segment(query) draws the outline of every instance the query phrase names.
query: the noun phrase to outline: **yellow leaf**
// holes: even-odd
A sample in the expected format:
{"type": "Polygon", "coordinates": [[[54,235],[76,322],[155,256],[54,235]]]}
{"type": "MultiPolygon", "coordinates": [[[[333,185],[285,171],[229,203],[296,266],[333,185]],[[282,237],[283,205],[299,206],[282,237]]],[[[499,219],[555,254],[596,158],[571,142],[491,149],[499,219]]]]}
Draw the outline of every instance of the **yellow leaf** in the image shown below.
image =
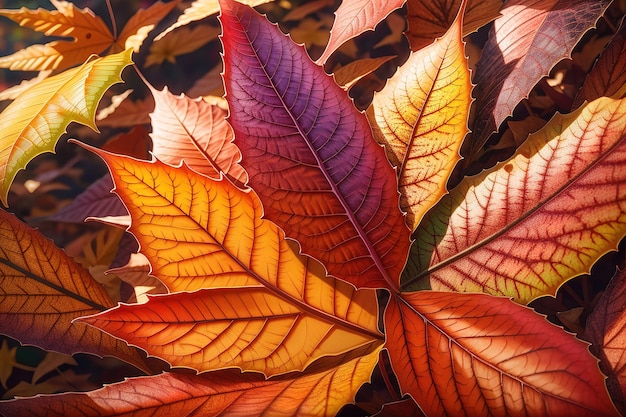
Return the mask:
{"type": "Polygon", "coordinates": [[[376,95],[367,113],[376,138],[380,142],[385,143],[389,159],[397,166],[401,196],[401,208],[407,212],[407,224],[412,230],[416,228],[424,214],[446,193],[446,183],[455,165],[460,158],[459,149],[467,131],[467,121],[471,96],[471,82],[461,36],[462,18],[458,17],[446,35],[433,44],[411,55],[408,60],[388,82],[384,89],[376,95]]]}
{"type": "Polygon", "coordinates": [[[0,67],[26,71],[40,71],[52,69],[65,69],[83,62],[93,54],[99,54],[105,51],[114,41],[113,35],[103,21],[89,9],[79,9],[71,3],[59,0],[50,0],[57,10],[51,11],[43,9],[31,10],[24,7],[18,10],[0,9],[0,16],[4,16],[23,26],[43,33],[48,36],[69,37],[73,40],[56,40],[44,45],[33,45],[8,56],[0,57],[0,67]]]}
{"type": "Polygon", "coordinates": [[[182,55],[193,52],[212,40],[217,39],[217,35],[220,33],[220,29],[216,27],[207,25],[202,25],[191,29],[187,28],[183,28],[158,41],[154,42],[150,47],[150,53],[146,59],[145,67],[161,64],[165,61],[172,63],[176,62],[176,57],[182,55]]]}
{"type": "Polygon", "coordinates": [[[92,60],[79,67],[67,71],[39,82],[22,94],[0,114],[0,124],[3,128],[0,137],[0,199],[6,207],[9,188],[18,171],[24,168],[29,161],[41,153],[53,151],[57,141],[72,120],[97,130],[94,119],[97,106],[103,94],[111,85],[121,81],[120,75],[123,68],[131,63],[131,49],[121,53],[92,60]]]}

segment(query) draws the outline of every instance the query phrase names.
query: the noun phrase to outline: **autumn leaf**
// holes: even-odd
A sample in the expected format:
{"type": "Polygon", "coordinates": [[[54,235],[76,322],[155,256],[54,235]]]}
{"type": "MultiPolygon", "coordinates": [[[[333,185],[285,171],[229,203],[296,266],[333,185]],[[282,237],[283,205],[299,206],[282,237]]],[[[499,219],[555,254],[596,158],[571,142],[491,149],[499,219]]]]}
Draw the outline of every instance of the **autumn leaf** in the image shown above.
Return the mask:
{"type": "Polygon", "coordinates": [[[476,113],[471,139],[468,143],[468,161],[472,161],[489,137],[512,112],[519,102],[528,95],[533,86],[559,61],[570,56],[571,50],[583,34],[590,29],[608,5],[609,1],[555,0],[516,0],[507,2],[501,11],[502,16],[495,21],[477,67],[474,82],[477,86],[474,90],[476,113]]]}
{"type": "Polygon", "coordinates": [[[620,240],[626,233],[626,217],[622,208],[626,197],[626,190],[621,185],[626,179],[624,170],[619,169],[626,160],[626,101],[601,98],[568,115],[557,115],[541,130],[529,137],[512,158],[483,173],[465,180],[442,199],[433,211],[429,212],[417,230],[410,260],[403,277],[407,289],[412,282],[429,279],[432,288],[438,290],[475,291],[508,296],[521,303],[526,303],[542,295],[554,294],[563,283],[576,276],[587,273],[596,260],[608,251],[615,250],[620,240]]]}
{"type": "Polygon", "coordinates": [[[303,48],[294,44],[274,26],[249,7],[225,0],[222,4],[222,14],[226,95],[230,110],[229,121],[234,128],[235,140],[243,155],[242,164],[249,175],[249,184],[262,200],[266,217],[279,225],[288,236],[298,240],[304,252],[323,262],[330,274],[360,287],[380,287],[397,288],[399,275],[405,263],[409,234],[398,206],[397,180],[381,146],[374,141],[365,116],[356,110],[350,98],[321,68],[312,62],[303,48]]]}
{"type": "MultiPolygon", "coordinates": [[[[154,41],[159,41],[175,29],[218,13],[220,9],[219,6],[219,0],[196,0],[191,3],[191,5],[184,10],[183,14],[178,17],[177,21],[156,37],[154,41]]],[[[254,7],[271,1],[273,0],[241,0],[240,2],[254,7]]]]}
{"type": "Polygon", "coordinates": [[[0,114],[0,125],[4,127],[0,139],[0,199],[6,207],[9,188],[19,170],[23,169],[30,160],[45,152],[52,152],[60,136],[64,133],[67,126],[73,121],[86,125],[97,131],[94,118],[97,106],[105,91],[112,85],[121,81],[120,75],[123,68],[131,63],[131,50],[92,60],[79,67],[69,70],[40,82],[22,94],[0,114]]]}
{"type": "Polygon", "coordinates": [[[143,361],[137,351],[115,339],[83,324],[71,322],[77,317],[102,311],[113,306],[104,289],[97,284],[85,269],[78,265],[39,233],[20,222],[13,216],[0,209],[0,283],[0,332],[20,340],[22,344],[30,344],[63,353],[89,352],[104,356],[116,356],[140,367],[144,366],[143,361]]]}
{"type": "Polygon", "coordinates": [[[530,309],[516,304],[505,298],[498,298],[483,294],[453,294],[442,292],[421,291],[414,293],[406,293],[392,299],[385,312],[386,346],[403,393],[408,393],[415,399],[426,415],[474,416],[485,415],[503,416],[518,415],[567,415],[608,416],[617,414],[605,388],[603,375],[598,372],[597,360],[588,352],[587,345],[550,323],[530,309]]]}
{"type": "Polygon", "coordinates": [[[359,387],[369,380],[372,370],[377,363],[380,347],[365,356],[352,358],[339,365],[300,375],[293,375],[265,380],[256,374],[246,373],[242,374],[237,371],[222,371],[199,375],[182,374],[171,372],[152,376],[133,378],[86,393],[71,393],[22,399],[0,402],[0,411],[6,415],[35,416],[82,417],[126,417],[142,415],[167,414],[175,415],[228,416],[319,417],[335,415],[345,404],[353,401],[359,387]]]}
{"type": "Polygon", "coordinates": [[[468,131],[466,126],[471,100],[471,81],[462,39],[463,8],[448,32],[433,44],[411,55],[408,60],[387,83],[384,89],[374,96],[368,115],[376,140],[385,144],[389,159],[397,168],[401,195],[400,206],[407,214],[406,221],[411,231],[416,228],[424,214],[447,192],[446,184],[455,165],[460,158],[459,152],[463,139],[468,131]]]}
{"type": "Polygon", "coordinates": [[[354,61],[336,70],[333,75],[336,83],[346,90],[348,90],[357,82],[362,78],[373,72],[385,63],[395,58],[395,56],[383,56],[385,57],[370,58],[366,58],[354,61]]]}
{"type": "MultiPolygon", "coordinates": [[[[408,0],[407,5],[407,14],[408,28],[406,35],[413,51],[417,51],[432,43],[435,39],[444,35],[452,25],[457,12],[460,8],[462,0],[408,0]]],[[[502,0],[468,0],[463,20],[463,36],[470,34],[499,16],[499,11],[502,5],[502,0]]]]}
{"type": "Polygon", "coordinates": [[[346,41],[368,30],[372,30],[393,11],[401,7],[405,2],[405,0],[343,0],[335,13],[335,21],[331,30],[331,35],[325,50],[316,62],[321,65],[325,63],[330,55],[342,45],[346,41]]]}
{"type": "Polygon", "coordinates": [[[626,386],[626,317],[624,313],[626,290],[626,274],[622,271],[617,272],[600,298],[596,307],[587,319],[585,333],[586,337],[593,343],[592,350],[601,360],[601,368],[608,377],[607,384],[608,388],[621,412],[626,409],[624,401],[624,390],[626,386]]]}
{"type": "Polygon", "coordinates": [[[156,160],[150,163],[96,151],[106,162],[112,173],[117,193],[128,206],[132,220],[130,230],[139,242],[142,252],[151,262],[153,275],[160,279],[171,292],[201,290],[191,293],[173,294],[153,298],[143,305],[123,306],[96,316],[80,319],[176,365],[204,371],[236,366],[246,370],[260,371],[270,375],[302,369],[319,357],[339,354],[355,349],[366,350],[382,341],[377,328],[378,304],[374,290],[356,291],[348,284],[326,277],[323,267],[312,259],[297,254],[297,249],[286,241],[277,227],[262,217],[262,209],[254,193],[239,189],[226,180],[213,180],[189,170],[185,165],[175,169],[156,160]],[[152,214],[159,209],[161,222],[156,221],[152,214]]]}
{"type": "Polygon", "coordinates": [[[228,110],[216,104],[211,104],[201,98],[191,99],[185,95],[175,96],[166,89],[159,91],[149,86],[155,101],[155,110],[151,113],[153,152],[160,160],[171,165],[178,165],[183,160],[195,171],[213,178],[219,178],[221,172],[237,185],[243,187],[247,181],[247,175],[239,163],[241,156],[239,149],[232,143],[233,137],[232,129],[226,121],[228,110]]]}
{"type": "Polygon", "coordinates": [[[611,40],[609,45],[596,62],[578,93],[575,99],[572,107],[576,108],[581,105],[584,101],[592,101],[603,96],[620,99],[626,96],[626,25],[623,20],[617,32],[611,40]]]}
{"type": "Polygon", "coordinates": [[[119,35],[111,52],[117,52],[132,48],[135,53],[138,53],[144,41],[157,24],[176,7],[180,0],[175,0],[167,3],[163,3],[159,1],[155,2],[148,8],[138,10],[128,21],[119,35]]]}
{"type": "Polygon", "coordinates": [[[182,55],[195,51],[210,41],[217,39],[217,35],[220,33],[219,28],[208,25],[201,25],[193,28],[194,29],[183,28],[152,44],[149,50],[150,52],[145,62],[145,67],[161,64],[165,61],[172,63],[176,63],[176,57],[182,55]]]}
{"type": "Polygon", "coordinates": [[[73,40],[56,40],[44,45],[39,44],[30,46],[11,55],[0,58],[0,67],[13,70],[32,71],[40,71],[52,69],[62,70],[84,62],[93,54],[102,54],[114,41],[113,36],[105,23],[88,8],[80,9],[70,2],[59,0],[50,0],[57,10],[51,11],[40,8],[36,10],[31,10],[24,7],[18,10],[1,9],[0,15],[8,18],[23,26],[42,33],[48,36],[69,37],[73,40]]]}

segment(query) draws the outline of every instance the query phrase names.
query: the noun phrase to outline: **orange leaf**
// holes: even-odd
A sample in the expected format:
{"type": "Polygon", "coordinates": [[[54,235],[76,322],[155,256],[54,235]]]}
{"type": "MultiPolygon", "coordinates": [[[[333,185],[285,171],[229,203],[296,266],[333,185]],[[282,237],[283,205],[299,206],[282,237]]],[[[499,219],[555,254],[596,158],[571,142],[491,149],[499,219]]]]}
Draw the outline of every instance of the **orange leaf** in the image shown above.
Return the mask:
{"type": "Polygon", "coordinates": [[[414,293],[405,293],[391,300],[385,313],[386,345],[402,390],[414,397],[426,415],[476,416],[487,415],[499,416],[526,415],[544,416],[559,415],[609,416],[617,414],[605,388],[603,375],[599,371],[597,361],[588,351],[587,344],[576,339],[529,309],[504,298],[498,298],[483,294],[470,294],[422,291],[414,293]]]}
{"type": "Polygon", "coordinates": [[[210,104],[201,98],[191,99],[183,95],[175,96],[168,92],[167,87],[162,92],[150,87],[156,103],[154,111],[151,115],[152,123],[152,129],[153,153],[161,160],[171,165],[179,165],[182,159],[195,171],[213,178],[219,178],[221,171],[237,185],[243,186],[247,181],[247,175],[239,163],[241,156],[238,148],[232,143],[233,137],[232,129],[225,119],[228,113],[226,109],[216,104],[210,104]]]}
{"type": "Polygon", "coordinates": [[[102,20],[89,9],[79,9],[71,3],[60,0],[50,0],[57,10],[51,11],[40,8],[36,10],[30,10],[24,7],[19,10],[0,9],[0,16],[4,16],[23,26],[43,33],[48,36],[71,37],[72,41],[63,40],[53,41],[44,45],[33,45],[8,56],[0,57],[0,67],[26,71],[41,71],[51,69],[57,69],[62,70],[82,63],[93,54],[100,54],[108,48],[114,41],[112,34],[102,20]]]}
{"type": "MultiPolygon", "coordinates": [[[[125,50],[132,47],[134,52],[138,53],[143,42],[158,23],[178,4],[180,0],[175,0],[167,3],[163,3],[159,1],[147,8],[138,10],[127,22],[115,43],[116,50],[125,50]]],[[[113,52],[117,52],[115,49],[113,52]]]]}
{"type": "Polygon", "coordinates": [[[357,291],[351,285],[326,277],[322,265],[310,258],[298,255],[296,245],[285,240],[283,232],[271,222],[262,219],[262,208],[254,192],[240,190],[226,180],[216,181],[193,172],[185,166],[174,168],[157,161],[151,163],[95,151],[104,159],[112,172],[117,194],[127,203],[132,220],[130,230],[140,243],[142,253],[151,261],[153,274],[173,292],[211,288],[191,294],[176,294],[153,298],[144,305],[123,307],[84,320],[178,366],[192,367],[202,371],[234,366],[263,372],[269,375],[302,369],[318,357],[338,354],[354,349],[366,349],[381,342],[382,337],[377,328],[378,305],[375,290],[357,291]]]}
{"type": "MultiPolygon", "coordinates": [[[[409,0],[407,4],[407,14],[408,28],[406,35],[413,51],[417,51],[430,44],[437,38],[441,37],[452,25],[455,13],[459,10],[462,0],[409,0]]],[[[463,20],[463,36],[470,34],[499,16],[499,11],[502,5],[502,0],[468,0],[463,20]]]]}
{"type": "Polygon", "coordinates": [[[354,61],[336,70],[333,75],[338,85],[342,86],[345,90],[349,90],[352,86],[362,78],[373,72],[385,63],[395,58],[395,56],[383,56],[385,57],[370,58],[366,58],[354,61]]]}
{"type": "Polygon", "coordinates": [[[176,63],[176,57],[193,52],[212,40],[217,40],[217,37],[220,32],[219,28],[207,25],[196,26],[192,29],[186,28],[181,29],[170,35],[153,43],[150,47],[150,52],[145,62],[145,67],[161,64],[165,61],[172,63],[176,63]]]}
{"type": "Polygon", "coordinates": [[[71,323],[75,318],[87,314],[93,314],[114,306],[105,291],[86,271],[39,233],[20,222],[12,215],[0,210],[0,294],[0,332],[19,340],[24,344],[29,344],[64,353],[89,352],[104,356],[116,356],[141,368],[143,362],[137,351],[128,347],[123,343],[81,323],[71,323]]]}
{"type": "Polygon", "coordinates": [[[325,368],[299,375],[265,380],[258,375],[233,371],[223,371],[200,375],[169,373],[146,377],[132,378],[88,393],[71,393],[20,399],[0,402],[0,411],[6,415],[18,415],[22,417],[51,416],[94,417],[132,417],[160,415],[217,417],[228,416],[319,417],[336,415],[344,404],[352,402],[359,387],[368,381],[378,358],[379,348],[363,357],[352,358],[340,365],[325,368]]]}
{"type": "Polygon", "coordinates": [[[557,115],[541,130],[531,135],[512,158],[477,176],[468,178],[443,198],[433,211],[429,212],[417,230],[411,256],[403,277],[405,288],[412,282],[430,279],[431,288],[438,290],[475,291],[513,297],[517,302],[526,303],[542,295],[555,294],[560,285],[577,275],[588,273],[594,262],[605,253],[616,249],[620,239],[626,235],[626,188],[622,186],[626,178],[626,170],[620,168],[626,163],[626,99],[620,100],[601,98],[568,115],[557,115]]]}
{"type": "Polygon", "coordinates": [[[406,220],[410,229],[414,230],[426,211],[432,207],[446,192],[446,183],[455,165],[460,158],[459,149],[468,130],[466,125],[471,101],[471,87],[470,74],[464,52],[464,45],[461,38],[462,9],[457,19],[445,36],[426,48],[411,55],[409,59],[387,83],[384,89],[374,96],[368,115],[376,139],[385,144],[389,159],[398,168],[399,184],[401,195],[400,207],[407,212],[406,220]]]}

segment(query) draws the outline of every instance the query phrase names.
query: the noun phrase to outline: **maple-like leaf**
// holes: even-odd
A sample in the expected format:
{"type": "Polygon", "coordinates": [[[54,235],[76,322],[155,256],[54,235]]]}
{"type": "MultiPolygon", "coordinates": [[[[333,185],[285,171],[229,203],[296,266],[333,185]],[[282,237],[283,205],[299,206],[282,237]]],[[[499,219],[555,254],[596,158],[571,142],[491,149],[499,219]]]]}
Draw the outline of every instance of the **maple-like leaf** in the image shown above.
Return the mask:
{"type": "Polygon", "coordinates": [[[337,84],[348,90],[357,82],[362,78],[373,72],[385,63],[395,58],[395,56],[383,56],[385,57],[370,58],[366,58],[354,61],[336,70],[333,75],[337,84]]]}
{"type": "Polygon", "coordinates": [[[180,0],[175,0],[167,3],[163,3],[159,0],[147,8],[138,10],[129,20],[126,24],[116,40],[111,52],[117,52],[131,48],[137,53],[140,49],[144,41],[157,24],[176,7],[180,0]]]}
{"type": "Polygon", "coordinates": [[[401,195],[400,206],[407,214],[407,223],[410,229],[414,230],[423,216],[446,192],[446,184],[452,170],[460,158],[459,151],[467,131],[467,120],[471,98],[471,81],[462,39],[463,8],[447,34],[431,45],[410,56],[408,60],[387,83],[384,89],[375,95],[368,114],[376,139],[385,144],[389,159],[397,168],[401,195]]]}
{"type": "Polygon", "coordinates": [[[495,21],[477,67],[474,82],[476,86],[474,90],[476,113],[471,139],[467,144],[469,161],[473,159],[489,137],[512,112],[519,102],[528,95],[533,86],[544,76],[548,75],[551,68],[563,58],[568,58],[576,43],[601,15],[610,2],[605,0],[591,2],[584,0],[508,0],[501,11],[502,16],[495,21]]]}
{"type": "Polygon", "coordinates": [[[593,343],[592,350],[601,360],[601,369],[608,375],[607,386],[612,396],[621,407],[622,412],[626,410],[624,390],[626,390],[626,317],[624,307],[626,303],[626,275],[622,270],[615,275],[600,298],[596,307],[586,320],[585,336],[593,343]]]}
{"type": "Polygon", "coordinates": [[[377,328],[378,304],[374,290],[355,291],[349,284],[326,277],[323,267],[314,260],[297,254],[296,247],[285,240],[280,229],[262,217],[260,203],[253,192],[241,190],[226,180],[213,180],[190,170],[184,165],[179,168],[170,167],[157,160],[150,163],[98,151],[112,172],[117,193],[127,205],[132,219],[130,230],[139,241],[142,253],[150,260],[153,274],[172,291],[200,291],[156,297],[141,305],[126,306],[81,320],[98,327],[175,365],[204,371],[236,366],[246,370],[257,370],[269,375],[303,369],[318,357],[339,354],[355,349],[363,351],[383,341],[377,328]],[[160,221],[152,215],[158,209],[160,221]]]}
{"type": "Polygon", "coordinates": [[[105,91],[112,85],[121,81],[120,75],[124,67],[131,63],[131,49],[121,53],[91,60],[80,66],[44,80],[30,88],[9,105],[0,115],[0,124],[3,128],[0,138],[0,200],[6,207],[9,188],[18,171],[24,168],[28,162],[38,155],[47,152],[52,152],[60,136],[64,133],[67,126],[74,121],[90,127],[96,132],[95,115],[97,106],[105,91]]]}
{"type": "Polygon", "coordinates": [[[261,198],[266,216],[284,229],[288,237],[297,239],[304,252],[322,261],[330,274],[360,287],[380,287],[397,288],[399,275],[404,265],[408,249],[409,232],[398,206],[397,180],[381,146],[374,141],[366,117],[355,109],[353,102],[323,69],[312,62],[303,48],[296,45],[276,27],[249,7],[232,1],[223,1],[222,14],[226,95],[230,110],[229,121],[234,128],[235,140],[243,155],[242,164],[249,175],[249,184],[261,198]]]}
{"type": "MultiPolygon", "coordinates": [[[[408,28],[406,35],[413,51],[417,51],[430,44],[436,39],[444,35],[452,25],[463,0],[408,0],[407,5],[407,14],[408,28]]],[[[468,0],[463,20],[463,36],[470,34],[499,16],[499,11],[502,5],[502,0],[468,0]]]]}
{"type": "Polygon", "coordinates": [[[154,43],[150,47],[150,52],[145,62],[145,67],[161,64],[165,61],[172,63],[176,63],[176,57],[182,55],[195,51],[207,43],[216,39],[219,32],[219,28],[209,25],[202,25],[192,28],[194,29],[183,28],[154,43]]]}
{"type": "Polygon", "coordinates": [[[526,303],[542,295],[553,294],[568,279],[587,273],[598,258],[607,252],[616,249],[620,239],[626,235],[626,216],[622,207],[626,200],[626,190],[622,185],[626,179],[626,170],[620,169],[626,161],[626,99],[601,98],[568,115],[557,115],[541,130],[530,136],[513,157],[490,170],[465,180],[448,194],[425,218],[416,231],[412,253],[404,278],[406,283],[418,279],[430,280],[431,288],[439,290],[476,291],[512,297],[518,302],[526,303]]]}
{"type": "Polygon", "coordinates": [[[392,299],[385,312],[386,346],[403,393],[410,393],[427,415],[473,416],[490,415],[498,416],[523,415],[549,416],[553,415],[618,416],[604,385],[604,376],[599,372],[597,361],[589,352],[587,344],[576,339],[528,308],[514,303],[510,299],[493,297],[485,294],[453,294],[442,292],[421,291],[414,293],[406,293],[392,299]]]}
{"type": "Polygon", "coordinates": [[[0,333],[8,335],[25,343],[64,353],[89,352],[104,356],[117,356],[137,366],[144,366],[141,357],[136,350],[129,348],[122,342],[84,324],[71,322],[77,317],[102,311],[113,306],[104,289],[81,267],[39,233],[20,222],[12,215],[0,210],[0,307],[0,333]]]}
{"type": "Polygon", "coordinates": [[[368,30],[372,30],[393,11],[399,8],[404,4],[406,0],[343,0],[335,13],[335,21],[331,30],[331,34],[326,48],[316,62],[319,64],[324,64],[330,55],[342,45],[346,41],[368,30]]]}
{"type": "Polygon", "coordinates": [[[153,153],[162,161],[172,165],[178,165],[183,160],[193,169],[200,173],[213,178],[219,178],[221,172],[237,185],[243,186],[247,181],[247,175],[239,163],[241,156],[239,149],[232,143],[233,137],[232,129],[226,121],[227,109],[216,104],[211,104],[201,98],[191,99],[184,95],[174,96],[166,89],[159,91],[150,86],[156,104],[154,111],[151,115],[152,123],[152,131],[153,153]]]}
{"type": "Polygon", "coordinates": [[[336,415],[345,404],[353,401],[357,391],[362,384],[369,381],[371,372],[378,361],[379,348],[364,356],[348,358],[340,365],[319,367],[301,375],[292,375],[266,380],[256,374],[233,371],[222,371],[199,375],[180,374],[171,372],[152,376],[133,378],[86,393],[71,393],[13,400],[0,402],[0,411],[6,415],[19,415],[23,417],[125,417],[161,414],[176,416],[195,415],[206,417],[235,416],[308,417],[320,417],[336,415]]]}
{"type": "MultiPolygon", "coordinates": [[[[159,41],[175,29],[188,24],[218,13],[220,9],[219,6],[219,0],[195,0],[184,10],[183,14],[178,17],[177,21],[156,37],[154,41],[159,41]]],[[[240,2],[251,6],[252,7],[273,1],[271,0],[241,0],[240,2]]]]}
{"type": "Polygon", "coordinates": [[[30,46],[11,55],[0,58],[0,67],[26,71],[40,71],[52,69],[63,70],[83,62],[93,54],[102,54],[114,41],[113,36],[105,23],[88,8],[80,9],[70,2],[59,0],[50,0],[57,10],[51,11],[40,8],[36,10],[31,10],[24,7],[18,10],[12,10],[4,9],[0,10],[0,16],[4,16],[25,27],[31,28],[48,36],[71,37],[73,40],[56,40],[44,45],[39,44],[30,46]]]}

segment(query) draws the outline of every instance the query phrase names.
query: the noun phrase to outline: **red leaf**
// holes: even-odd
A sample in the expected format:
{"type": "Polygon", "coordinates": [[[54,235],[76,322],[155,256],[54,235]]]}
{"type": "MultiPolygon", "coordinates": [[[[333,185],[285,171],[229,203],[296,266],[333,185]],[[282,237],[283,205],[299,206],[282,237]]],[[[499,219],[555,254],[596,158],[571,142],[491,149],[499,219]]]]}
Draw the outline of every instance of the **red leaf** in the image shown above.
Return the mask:
{"type": "Polygon", "coordinates": [[[586,344],[546,321],[544,317],[505,298],[498,298],[483,294],[446,293],[422,291],[414,293],[405,293],[391,300],[385,313],[385,323],[389,355],[403,392],[412,395],[427,415],[476,416],[485,415],[504,416],[517,415],[560,416],[576,415],[595,416],[617,415],[606,390],[596,359],[589,352],[586,344]]]}
{"type": "Polygon", "coordinates": [[[284,229],[287,235],[298,240],[304,252],[322,261],[330,273],[359,287],[397,287],[398,277],[405,263],[409,234],[398,206],[397,179],[382,147],[375,142],[365,116],[356,110],[348,96],[322,69],[311,62],[303,48],[294,44],[277,28],[250,8],[232,1],[222,1],[222,15],[226,89],[231,111],[229,118],[235,132],[235,142],[244,154],[242,163],[250,177],[249,183],[259,195],[264,205],[265,215],[284,229]]]}

